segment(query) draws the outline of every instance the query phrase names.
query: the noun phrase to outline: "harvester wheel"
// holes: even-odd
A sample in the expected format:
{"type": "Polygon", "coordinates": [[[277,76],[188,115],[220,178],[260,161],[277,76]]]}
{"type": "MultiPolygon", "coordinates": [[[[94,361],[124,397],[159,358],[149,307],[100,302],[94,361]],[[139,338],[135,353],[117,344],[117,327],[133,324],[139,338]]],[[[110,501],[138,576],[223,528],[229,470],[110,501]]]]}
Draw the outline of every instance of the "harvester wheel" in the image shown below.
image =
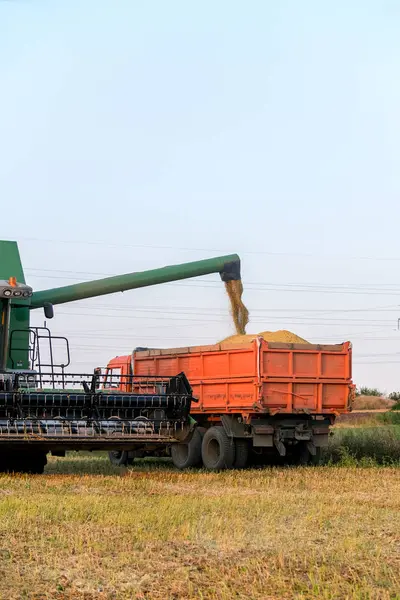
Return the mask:
{"type": "Polygon", "coordinates": [[[193,435],[188,443],[175,444],[171,446],[171,455],[174,465],[180,470],[192,467],[199,467],[202,463],[202,456],[201,452],[202,442],[202,433],[196,428],[193,435]]]}
{"type": "Polygon", "coordinates": [[[15,452],[7,458],[7,462],[3,465],[1,470],[6,472],[15,473],[43,474],[45,465],[47,464],[47,457],[45,452],[37,452],[15,452]]]}
{"type": "Polygon", "coordinates": [[[242,469],[246,467],[248,462],[249,454],[249,442],[245,439],[237,438],[235,441],[235,457],[233,465],[234,469],[242,469]]]}
{"type": "Polygon", "coordinates": [[[127,451],[110,451],[109,454],[109,459],[111,463],[115,466],[124,466],[128,465],[129,462],[128,453],[127,451]]]}
{"type": "Polygon", "coordinates": [[[235,445],[233,440],[228,437],[222,426],[214,426],[207,430],[203,438],[202,447],[202,457],[205,468],[212,470],[220,470],[232,468],[235,457],[235,445]]]}
{"type": "Polygon", "coordinates": [[[47,464],[47,458],[46,453],[39,452],[32,455],[28,456],[26,462],[22,462],[22,467],[21,471],[33,474],[43,474],[45,465],[47,464]]]}

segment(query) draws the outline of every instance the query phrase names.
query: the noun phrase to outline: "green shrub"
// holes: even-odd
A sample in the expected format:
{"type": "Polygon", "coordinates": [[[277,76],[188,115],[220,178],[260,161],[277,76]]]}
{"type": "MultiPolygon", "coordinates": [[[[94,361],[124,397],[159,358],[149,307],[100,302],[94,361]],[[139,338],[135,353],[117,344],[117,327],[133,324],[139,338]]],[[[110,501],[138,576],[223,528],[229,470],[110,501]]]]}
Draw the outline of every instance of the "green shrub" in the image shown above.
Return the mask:
{"type": "Polygon", "coordinates": [[[364,386],[358,389],[357,390],[357,395],[372,396],[383,396],[383,394],[376,388],[370,388],[364,386]]]}
{"type": "Polygon", "coordinates": [[[323,464],[338,463],[350,466],[356,465],[365,466],[370,466],[374,464],[380,465],[400,463],[400,418],[397,425],[389,425],[386,427],[368,427],[364,428],[340,429],[336,430],[329,441],[329,445],[323,449],[321,460],[323,464]]]}
{"type": "Polygon", "coordinates": [[[378,420],[386,424],[391,425],[400,425],[400,412],[391,412],[394,410],[392,409],[393,410],[377,415],[378,420]]]}

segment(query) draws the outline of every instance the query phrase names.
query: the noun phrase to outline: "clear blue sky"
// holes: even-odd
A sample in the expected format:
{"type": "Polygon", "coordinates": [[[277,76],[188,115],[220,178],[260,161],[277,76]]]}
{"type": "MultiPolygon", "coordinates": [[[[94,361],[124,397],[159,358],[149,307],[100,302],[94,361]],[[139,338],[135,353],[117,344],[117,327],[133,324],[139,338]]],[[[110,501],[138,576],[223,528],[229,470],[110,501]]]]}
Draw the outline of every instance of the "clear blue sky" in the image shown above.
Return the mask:
{"type": "MultiPolygon", "coordinates": [[[[112,274],[233,252],[241,254],[247,301],[252,317],[250,332],[286,327],[315,342],[353,340],[356,383],[400,390],[400,331],[395,331],[400,313],[400,107],[400,4],[395,0],[322,2],[318,0],[256,1],[68,1],[0,0],[0,179],[3,238],[19,240],[28,280],[37,289],[90,278],[98,273],[112,274]]],[[[91,367],[138,345],[179,345],[217,341],[232,332],[224,291],[215,276],[206,280],[156,288],[59,307],[52,329],[70,335],[77,365],[91,367]]]]}

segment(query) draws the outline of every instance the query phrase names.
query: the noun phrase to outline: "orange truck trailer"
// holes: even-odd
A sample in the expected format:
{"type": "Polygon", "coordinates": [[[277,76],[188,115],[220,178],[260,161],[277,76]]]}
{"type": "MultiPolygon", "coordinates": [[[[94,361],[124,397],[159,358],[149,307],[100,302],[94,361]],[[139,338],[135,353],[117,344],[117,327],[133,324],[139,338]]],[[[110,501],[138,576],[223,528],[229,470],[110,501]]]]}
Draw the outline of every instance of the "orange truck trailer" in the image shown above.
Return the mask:
{"type": "MultiPolygon", "coordinates": [[[[192,403],[191,414],[198,425],[189,443],[170,446],[173,462],[179,468],[202,466],[212,470],[245,466],[249,462],[268,463],[305,464],[317,461],[322,447],[327,445],[331,427],[336,417],[350,410],[355,387],[352,382],[352,351],[350,342],[334,345],[323,345],[268,342],[260,336],[245,344],[228,342],[214,345],[164,349],[137,348],[131,355],[115,357],[107,366],[108,386],[112,386],[113,376],[120,391],[130,392],[129,383],[132,379],[127,377],[124,384],[124,375],[146,375],[169,376],[183,371],[192,387],[196,404],[192,403]]],[[[114,457],[114,462],[124,463],[129,460],[129,452],[114,457]]]]}

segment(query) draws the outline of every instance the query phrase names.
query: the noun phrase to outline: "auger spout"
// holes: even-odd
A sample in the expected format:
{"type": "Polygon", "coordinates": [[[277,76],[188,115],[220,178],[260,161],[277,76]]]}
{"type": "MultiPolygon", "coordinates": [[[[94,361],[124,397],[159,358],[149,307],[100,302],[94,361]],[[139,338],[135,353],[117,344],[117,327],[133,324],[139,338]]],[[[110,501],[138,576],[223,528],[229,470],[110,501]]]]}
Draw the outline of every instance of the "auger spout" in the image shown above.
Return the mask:
{"type": "Polygon", "coordinates": [[[240,259],[237,253],[198,261],[169,266],[157,269],[114,276],[105,278],[46,290],[34,292],[31,299],[30,308],[34,309],[43,307],[47,304],[60,304],[134,289],[216,273],[220,274],[222,281],[226,282],[240,279],[240,259]]]}

